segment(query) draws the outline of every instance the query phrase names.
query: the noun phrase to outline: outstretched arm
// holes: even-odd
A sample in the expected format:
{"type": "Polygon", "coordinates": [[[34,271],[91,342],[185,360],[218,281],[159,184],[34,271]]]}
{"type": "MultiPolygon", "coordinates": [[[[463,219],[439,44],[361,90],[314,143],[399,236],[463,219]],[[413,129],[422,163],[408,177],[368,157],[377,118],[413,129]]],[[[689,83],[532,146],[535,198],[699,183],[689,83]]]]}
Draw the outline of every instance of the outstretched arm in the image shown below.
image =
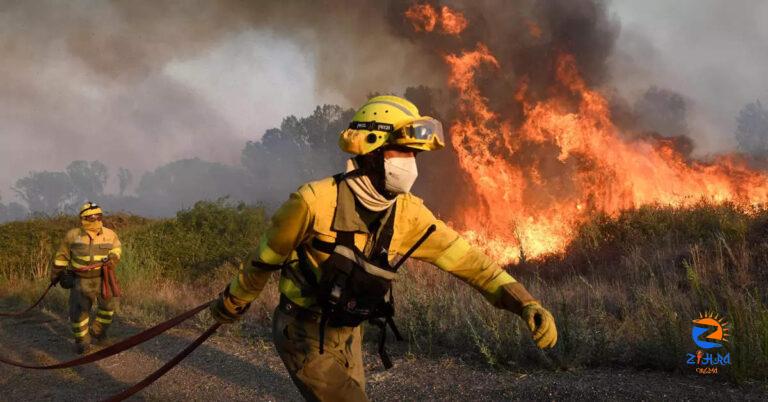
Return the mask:
{"type": "Polygon", "coordinates": [[[409,235],[402,243],[402,248],[408,249],[432,224],[436,225],[436,231],[414,252],[413,257],[433,264],[472,286],[483,294],[494,306],[508,310],[520,315],[532,331],[533,339],[540,348],[552,347],[556,343],[557,337],[556,327],[552,316],[523,286],[480,250],[472,246],[455,231],[433,215],[423,204],[419,204],[419,208],[412,213],[413,225],[409,235]]]}

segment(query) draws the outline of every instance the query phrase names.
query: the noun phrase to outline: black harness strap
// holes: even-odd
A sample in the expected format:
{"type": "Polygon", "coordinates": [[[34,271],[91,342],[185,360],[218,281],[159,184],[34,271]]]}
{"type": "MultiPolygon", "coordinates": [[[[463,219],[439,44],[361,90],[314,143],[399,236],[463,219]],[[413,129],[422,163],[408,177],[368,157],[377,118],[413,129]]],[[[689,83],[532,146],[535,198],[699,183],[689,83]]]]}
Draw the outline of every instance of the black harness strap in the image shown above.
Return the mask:
{"type": "Polygon", "coordinates": [[[326,254],[332,254],[336,244],[336,243],[325,242],[320,240],[317,237],[312,240],[312,246],[313,248],[322,252],[326,254]]]}
{"type": "MultiPolygon", "coordinates": [[[[306,291],[316,288],[318,284],[317,278],[310,265],[305,245],[301,245],[297,248],[298,262],[298,267],[301,272],[303,279],[310,287],[302,287],[302,295],[306,291]]],[[[289,270],[292,268],[288,267],[286,268],[289,270]]]]}
{"type": "MultiPolygon", "coordinates": [[[[402,341],[403,339],[393,319],[394,313],[394,303],[393,288],[390,286],[388,304],[386,305],[383,320],[379,319],[369,320],[369,322],[378,327],[380,331],[379,347],[378,352],[385,368],[388,369],[392,367],[392,362],[386,350],[387,326],[390,327],[397,341],[402,341]]],[[[394,225],[396,213],[396,204],[394,204],[390,212],[387,220],[381,230],[372,250],[371,259],[378,264],[391,270],[396,273],[396,268],[394,269],[390,266],[388,258],[389,250],[394,232],[394,225]]]]}
{"type": "Polygon", "coordinates": [[[290,261],[283,263],[285,264],[269,264],[257,260],[253,260],[252,262],[251,260],[251,265],[255,268],[266,271],[275,271],[280,270],[282,269],[284,265],[292,263],[294,261],[290,261]]]}
{"type": "MultiPolygon", "coordinates": [[[[328,306],[324,305],[319,325],[319,353],[324,354],[324,348],[325,332],[330,314],[328,306]]],[[[349,248],[355,250],[356,248],[354,244],[354,232],[342,231],[337,232],[337,236],[335,245],[341,245],[349,248]]],[[[336,283],[335,286],[344,286],[344,283],[336,283]]]]}
{"type": "Polygon", "coordinates": [[[379,318],[380,319],[372,319],[368,322],[380,329],[380,336],[378,346],[378,352],[383,364],[386,369],[390,369],[393,365],[392,361],[387,352],[385,347],[386,343],[387,333],[386,328],[387,322],[379,318]]]}

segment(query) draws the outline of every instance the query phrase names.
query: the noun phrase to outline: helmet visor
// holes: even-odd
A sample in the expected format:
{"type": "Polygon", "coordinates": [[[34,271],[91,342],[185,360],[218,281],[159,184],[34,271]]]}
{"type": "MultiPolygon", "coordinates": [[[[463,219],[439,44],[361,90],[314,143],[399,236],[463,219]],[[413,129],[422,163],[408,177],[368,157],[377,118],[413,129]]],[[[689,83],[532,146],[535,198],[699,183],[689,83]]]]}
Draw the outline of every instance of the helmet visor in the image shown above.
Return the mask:
{"type": "Polygon", "coordinates": [[[421,118],[403,127],[402,132],[403,137],[411,140],[422,141],[430,141],[437,137],[440,143],[444,143],[444,135],[442,125],[438,120],[431,118],[421,118]]]}

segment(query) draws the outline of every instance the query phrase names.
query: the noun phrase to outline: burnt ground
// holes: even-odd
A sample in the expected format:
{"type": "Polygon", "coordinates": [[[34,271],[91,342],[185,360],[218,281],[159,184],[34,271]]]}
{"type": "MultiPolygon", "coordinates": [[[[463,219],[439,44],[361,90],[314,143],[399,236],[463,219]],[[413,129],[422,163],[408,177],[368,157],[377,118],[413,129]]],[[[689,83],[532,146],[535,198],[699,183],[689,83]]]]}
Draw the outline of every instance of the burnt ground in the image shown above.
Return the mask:
{"type": "MultiPolygon", "coordinates": [[[[393,369],[384,372],[371,343],[366,358],[369,397],[373,400],[692,400],[715,398],[722,400],[768,400],[768,386],[755,384],[736,387],[704,377],[608,368],[561,371],[498,370],[467,362],[456,356],[434,358],[414,357],[393,343],[390,351],[396,364],[393,369]]],[[[250,400],[283,401],[301,400],[272,346],[268,334],[264,333],[241,337],[225,333],[215,335],[172,371],[131,400],[171,401],[250,400]]],[[[191,328],[176,329],[133,349],[94,364],[63,370],[24,370],[0,364],[0,401],[46,400],[67,401],[100,400],[116,393],[139,381],[182,349],[203,331],[191,328]]],[[[51,363],[74,358],[67,320],[52,313],[37,311],[22,319],[0,318],[0,355],[31,363],[51,363]]],[[[138,332],[143,328],[118,320],[112,334],[119,338],[138,332]]],[[[1,304],[0,311],[10,310],[1,304]]]]}

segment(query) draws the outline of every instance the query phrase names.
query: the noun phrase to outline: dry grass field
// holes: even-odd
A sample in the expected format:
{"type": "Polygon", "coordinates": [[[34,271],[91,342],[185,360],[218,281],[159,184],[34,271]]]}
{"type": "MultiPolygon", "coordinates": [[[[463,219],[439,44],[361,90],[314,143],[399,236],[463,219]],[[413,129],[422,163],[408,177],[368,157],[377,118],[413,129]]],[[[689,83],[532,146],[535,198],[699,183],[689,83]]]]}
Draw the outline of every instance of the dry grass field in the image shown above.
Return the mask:
{"type": "MultiPolygon", "coordinates": [[[[696,350],[691,339],[691,321],[704,311],[713,311],[725,316],[731,327],[726,348],[733,360],[716,378],[736,384],[768,381],[768,213],[762,210],[744,211],[732,205],[715,206],[703,204],[689,208],[646,207],[613,217],[599,215],[581,228],[566,252],[507,268],[552,310],[558,323],[559,341],[555,350],[544,352],[535,349],[522,322],[509,313],[492,308],[476,291],[430,265],[409,261],[395,287],[397,310],[396,321],[409,342],[400,350],[407,356],[439,357],[448,352],[466,362],[491,368],[521,368],[558,371],[585,368],[613,368],[692,373],[685,356],[696,350]]],[[[178,214],[175,219],[155,220],[119,215],[110,217],[107,225],[117,229],[124,243],[124,259],[118,271],[124,291],[120,319],[137,327],[150,325],[214,297],[235,271],[237,263],[254,248],[266,224],[263,208],[229,205],[224,202],[205,202],[178,214]]],[[[32,301],[47,284],[47,267],[60,235],[78,223],[72,217],[34,219],[0,225],[0,299],[19,306],[32,301]]],[[[224,333],[245,338],[264,335],[277,299],[277,287],[270,285],[243,322],[226,328],[224,333]]],[[[54,314],[66,311],[66,293],[58,287],[42,306],[54,314]]],[[[203,314],[192,323],[202,328],[210,319],[203,314]]],[[[376,342],[377,330],[370,330],[368,342],[376,342]]]]}

